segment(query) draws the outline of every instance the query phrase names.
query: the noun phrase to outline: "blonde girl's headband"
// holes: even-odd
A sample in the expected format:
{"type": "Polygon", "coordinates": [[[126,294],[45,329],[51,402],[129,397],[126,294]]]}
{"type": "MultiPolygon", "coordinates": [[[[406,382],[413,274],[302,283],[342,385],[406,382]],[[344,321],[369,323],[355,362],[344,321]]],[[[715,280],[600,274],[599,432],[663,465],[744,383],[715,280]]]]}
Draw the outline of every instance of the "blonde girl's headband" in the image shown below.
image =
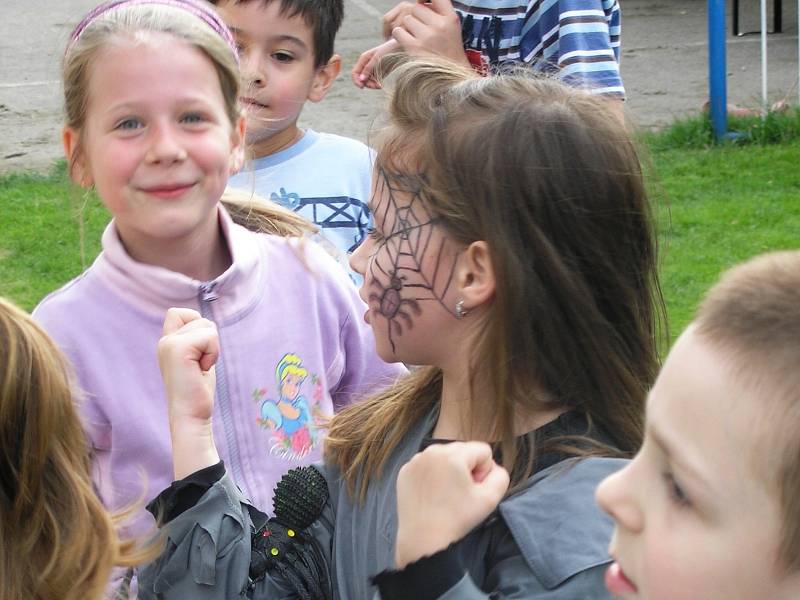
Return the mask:
{"type": "Polygon", "coordinates": [[[228,28],[211,6],[203,2],[195,0],[107,0],[94,8],[85,16],[72,32],[64,54],[68,54],[73,45],[80,37],[84,31],[95,19],[114,9],[137,5],[158,5],[169,6],[181,9],[194,15],[202,20],[218,34],[228,45],[238,65],[238,53],[235,41],[233,36],[228,28]]]}

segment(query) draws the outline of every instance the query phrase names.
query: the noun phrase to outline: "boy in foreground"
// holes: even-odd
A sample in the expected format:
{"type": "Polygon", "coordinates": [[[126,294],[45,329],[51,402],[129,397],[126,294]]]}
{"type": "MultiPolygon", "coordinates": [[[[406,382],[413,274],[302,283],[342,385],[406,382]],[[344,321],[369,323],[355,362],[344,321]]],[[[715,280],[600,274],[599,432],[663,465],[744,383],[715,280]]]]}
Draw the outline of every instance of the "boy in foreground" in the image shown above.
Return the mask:
{"type": "Polygon", "coordinates": [[[648,398],[645,442],[633,461],[598,486],[597,501],[617,522],[610,549],[614,562],[606,574],[606,586],[616,597],[627,599],[667,600],[800,599],[800,251],[766,254],[732,269],[712,288],[693,322],[674,345],[648,398]]]}

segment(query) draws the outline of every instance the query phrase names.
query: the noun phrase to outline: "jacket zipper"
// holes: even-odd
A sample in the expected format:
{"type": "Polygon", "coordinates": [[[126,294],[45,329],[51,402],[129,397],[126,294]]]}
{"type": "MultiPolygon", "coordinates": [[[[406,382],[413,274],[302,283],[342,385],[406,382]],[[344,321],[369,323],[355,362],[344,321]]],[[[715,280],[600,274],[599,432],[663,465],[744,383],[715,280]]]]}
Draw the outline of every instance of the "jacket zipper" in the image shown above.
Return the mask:
{"type": "MultiPolygon", "coordinates": [[[[222,351],[215,367],[216,379],[216,401],[219,408],[229,455],[229,463],[225,466],[232,474],[235,481],[240,485],[246,485],[241,466],[241,457],[234,426],[227,384],[224,353],[222,351]]],[[[218,295],[214,291],[215,283],[200,284],[199,295],[199,303],[201,316],[214,322],[212,302],[218,299],[218,295]]],[[[222,346],[222,339],[220,335],[220,346],[222,346]]]]}

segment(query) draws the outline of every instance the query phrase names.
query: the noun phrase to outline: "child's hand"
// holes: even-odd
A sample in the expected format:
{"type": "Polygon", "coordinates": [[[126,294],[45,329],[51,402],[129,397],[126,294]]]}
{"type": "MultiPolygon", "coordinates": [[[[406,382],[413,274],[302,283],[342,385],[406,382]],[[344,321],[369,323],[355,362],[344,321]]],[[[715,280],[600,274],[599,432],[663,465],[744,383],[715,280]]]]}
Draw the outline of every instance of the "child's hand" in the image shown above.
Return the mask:
{"type": "Polygon", "coordinates": [[[370,49],[361,54],[351,72],[351,78],[354,84],[359,88],[380,89],[380,84],[374,77],[374,69],[381,57],[391,52],[399,51],[399,45],[394,39],[390,39],[380,45],[370,49]]]}
{"type": "Polygon", "coordinates": [[[490,445],[480,442],[456,442],[448,444],[431,446],[415,456],[400,470],[397,481],[398,529],[396,548],[396,567],[401,569],[411,562],[439,551],[463,537],[486,518],[498,505],[509,485],[509,476],[506,470],[494,462],[490,445]]]}
{"type": "Polygon", "coordinates": [[[219,356],[219,341],[216,325],[193,310],[182,308],[170,308],[165,318],[162,337],[158,344],[158,360],[166,392],[173,449],[173,461],[176,480],[219,461],[211,431],[211,417],[213,409],[215,378],[213,367],[219,356]]]}
{"type": "Polygon", "coordinates": [[[416,4],[424,4],[423,0],[417,2],[403,1],[399,3],[385,14],[382,19],[382,31],[383,37],[387,40],[391,38],[392,30],[396,27],[400,26],[403,18],[411,13],[416,4]]]}
{"type": "Polygon", "coordinates": [[[374,77],[374,69],[381,57],[391,52],[402,50],[412,56],[429,55],[438,55],[470,68],[462,43],[460,20],[452,5],[451,0],[419,0],[415,3],[406,1],[401,2],[383,16],[383,35],[387,41],[362,53],[351,72],[352,82],[360,88],[380,89],[380,84],[374,77]]]}
{"type": "Polygon", "coordinates": [[[170,417],[180,419],[186,418],[202,421],[210,420],[212,411],[215,382],[213,367],[219,355],[219,341],[215,323],[203,318],[194,310],[182,308],[170,308],[166,315],[161,339],[158,344],[158,358],[169,404],[170,417]]]}
{"type": "Polygon", "coordinates": [[[460,20],[450,0],[431,0],[431,2],[420,2],[415,4],[403,2],[387,13],[383,20],[384,34],[389,33],[408,54],[415,56],[435,54],[451,60],[466,67],[470,66],[463,48],[460,20]]]}

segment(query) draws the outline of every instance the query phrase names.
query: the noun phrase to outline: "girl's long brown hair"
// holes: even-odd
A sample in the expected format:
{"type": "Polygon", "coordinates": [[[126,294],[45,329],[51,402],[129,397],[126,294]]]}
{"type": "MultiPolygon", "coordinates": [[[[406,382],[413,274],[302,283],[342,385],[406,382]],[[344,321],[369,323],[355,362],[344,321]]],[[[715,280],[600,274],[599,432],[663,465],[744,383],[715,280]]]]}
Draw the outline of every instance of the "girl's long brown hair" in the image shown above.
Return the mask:
{"type": "Polygon", "coordinates": [[[0,297],[0,600],[83,600],[101,598],[113,566],[133,566],[154,558],[160,548],[156,543],[140,549],[134,541],[119,541],[115,520],[108,514],[95,494],[91,483],[89,449],[74,406],[69,372],[59,351],[47,334],[25,313],[0,297]]]}
{"type": "MultiPolygon", "coordinates": [[[[466,244],[482,239],[489,244],[497,290],[468,368],[472,382],[479,371],[497,393],[492,398],[465,398],[474,426],[500,442],[504,464],[512,474],[512,486],[521,482],[530,470],[537,444],[518,445],[514,433],[514,417],[546,408],[577,408],[610,438],[612,445],[599,451],[607,455],[631,455],[642,441],[644,399],[658,369],[658,331],[664,312],[657,276],[656,243],[640,161],[634,143],[620,120],[604,100],[549,79],[542,79],[520,72],[481,77],[468,70],[434,59],[416,59],[394,67],[388,124],[378,143],[378,161],[396,172],[416,167],[425,174],[419,181],[429,208],[453,240],[466,244]]],[[[417,372],[390,390],[340,412],[331,422],[325,458],[340,469],[350,490],[363,498],[370,481],[406,433],[420,417],[437,406],[441,391],[441,373],[431,367],[417,372]]],[[[586,453],[577,444],[572,447],[576,454],[586,453]]]]}

